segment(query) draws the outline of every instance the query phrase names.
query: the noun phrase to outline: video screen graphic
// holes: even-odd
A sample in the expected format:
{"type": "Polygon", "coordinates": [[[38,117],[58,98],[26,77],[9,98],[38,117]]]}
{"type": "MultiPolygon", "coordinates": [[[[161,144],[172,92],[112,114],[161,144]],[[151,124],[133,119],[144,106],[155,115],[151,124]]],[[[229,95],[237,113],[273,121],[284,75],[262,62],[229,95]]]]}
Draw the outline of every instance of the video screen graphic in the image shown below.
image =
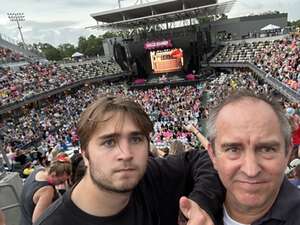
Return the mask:
{"type": "Polygon", "coordinates": [[[183,64],[183,52],[181,48],[177,48],[173,49],[167,49],[154,51],[150,51],[151,63],[152,69],[154,74],[173,72],[182,70],[183,64]]]}

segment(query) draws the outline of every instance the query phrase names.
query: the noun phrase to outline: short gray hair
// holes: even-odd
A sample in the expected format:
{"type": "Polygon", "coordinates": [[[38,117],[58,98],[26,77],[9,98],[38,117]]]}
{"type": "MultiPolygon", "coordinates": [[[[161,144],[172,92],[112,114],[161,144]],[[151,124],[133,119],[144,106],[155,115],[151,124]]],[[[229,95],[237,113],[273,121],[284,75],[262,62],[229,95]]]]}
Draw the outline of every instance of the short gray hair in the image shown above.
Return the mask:
{"type": "Polygon", "coordinates": [[[242,100],[249,99],[257,100],[258,101],[262,101],[269,105],[273,110],[279,120],[281,132],[284,138],[285,143],[286,155],[291,142],[291,134],[292,130],[289,122],[287,116],[286,118],[285,112],[279,102],[265,96],[261,95],[257,95],[253,92],[243,89],[241,89],[235,92],[234,92],[225,98],[221,100],[221,102],[215,107],[211,109],[209,113],[209,117],[207,123],[207,136],[214,150],[214,146],[217,133],[216,126],[216,121],[220,111],[227,105],[233,103],[238,102],[242,100]]]}

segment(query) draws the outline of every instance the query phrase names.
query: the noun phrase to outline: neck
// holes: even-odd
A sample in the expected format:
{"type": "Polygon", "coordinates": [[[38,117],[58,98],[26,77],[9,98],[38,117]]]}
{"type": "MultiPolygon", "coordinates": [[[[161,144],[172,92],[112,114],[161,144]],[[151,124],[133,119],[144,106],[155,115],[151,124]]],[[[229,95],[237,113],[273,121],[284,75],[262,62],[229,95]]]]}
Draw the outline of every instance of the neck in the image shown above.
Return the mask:
{"type": "Polygon", "coordinates": [[[73,190],[72,195],[71,193],[71,198],[75,205],[85,212],[89,214],[94,216],[103,217],[112,216],[117,214],[126,207],[129,201],[130,197],[130,193],[119,193],[102,190],[100,189],[94,184],[85,176],[78,184],[73,190]]]}
{"type": "Polygon", "coordinates": [[[234,202],[227,199],[227,196],[224,204],[227,212],[230,217],[234,220],[240,223],[247,224],[251,224],[255,221],[259,219],[265,215],[269,210],[271,208],[272,204],[265,207],[252,207],[242,206],[241,204],[237,204],[234,202]]]}

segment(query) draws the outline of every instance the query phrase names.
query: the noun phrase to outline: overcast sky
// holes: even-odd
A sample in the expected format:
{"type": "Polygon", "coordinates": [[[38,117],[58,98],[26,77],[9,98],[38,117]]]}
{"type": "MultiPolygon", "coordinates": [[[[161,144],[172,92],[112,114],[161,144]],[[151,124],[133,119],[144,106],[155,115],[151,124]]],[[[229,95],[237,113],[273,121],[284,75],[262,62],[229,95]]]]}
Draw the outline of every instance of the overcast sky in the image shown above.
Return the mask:
{"type": "MultiPolygon", "coordinates": [[[[56,46],[62,43],[71,43],[77,45],[78,36],[87,36],[93,33],[97,35],[103,33],[103,31],[90,31],[83,28],[97,24],[89,15],[93,13],[118,8],[118,0],[0,0],[0,33],[16,40],[21,41],[20,36],[15,22],[8,21],[7,13],[12,12],[23,12],[25,15],[25,20],[22,24],[24,38],[26,43],[46,42],[56,46]]],[[[250,14],[277,10],[281,12],[287,12],[289,15],[289,20],[295,20],[300,19],[300,0],[238,0],[229,15],[230,17],[245,16],[250,14]]],[[[127,6],[135,4],[136,0],[127,0],[122,2],[122,6],[127,6]]],[[[218,0],[220,2],[225,0],[218,0]]]]}

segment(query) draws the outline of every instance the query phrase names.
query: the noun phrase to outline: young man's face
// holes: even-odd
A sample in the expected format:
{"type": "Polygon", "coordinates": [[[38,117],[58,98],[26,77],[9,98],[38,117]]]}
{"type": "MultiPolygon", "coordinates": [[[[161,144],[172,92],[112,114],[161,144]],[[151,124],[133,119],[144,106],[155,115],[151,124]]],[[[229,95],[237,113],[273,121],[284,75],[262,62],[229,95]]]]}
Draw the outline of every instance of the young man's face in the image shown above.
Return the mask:
{"type": "Polygon", "coordinates": [[[216,123],[216,128],[217,132],[215,142],[215,147],[213,152],[211,146],[209,151],[215,167],[227,191],[225,204],[245,212],[248,212],[253,209],[257,211],[270,208],[276,198],[284,177],[284,171],[288,161],[288,157],[285,151],[285,143],[280,128],[278,119],[270,106],[262,101],[243,100],[225,106],[219,113],[216,123]]]}
{"type": "Polygon", "coordinates": [[[87,174],[93,183],[103,190],[121,193],[130,192],[138,183],[143,176],[146,168],[148,156],[148,148],[149,144],[147,138],[128,116],[121,118],[119,113],[107,113],[104,117],[104,121],[110,119],[106,122],[105,122],[96,130],[91,139],[86,150],[88,153],[88,159],[84,157],[87,168],[87,174]]]}

